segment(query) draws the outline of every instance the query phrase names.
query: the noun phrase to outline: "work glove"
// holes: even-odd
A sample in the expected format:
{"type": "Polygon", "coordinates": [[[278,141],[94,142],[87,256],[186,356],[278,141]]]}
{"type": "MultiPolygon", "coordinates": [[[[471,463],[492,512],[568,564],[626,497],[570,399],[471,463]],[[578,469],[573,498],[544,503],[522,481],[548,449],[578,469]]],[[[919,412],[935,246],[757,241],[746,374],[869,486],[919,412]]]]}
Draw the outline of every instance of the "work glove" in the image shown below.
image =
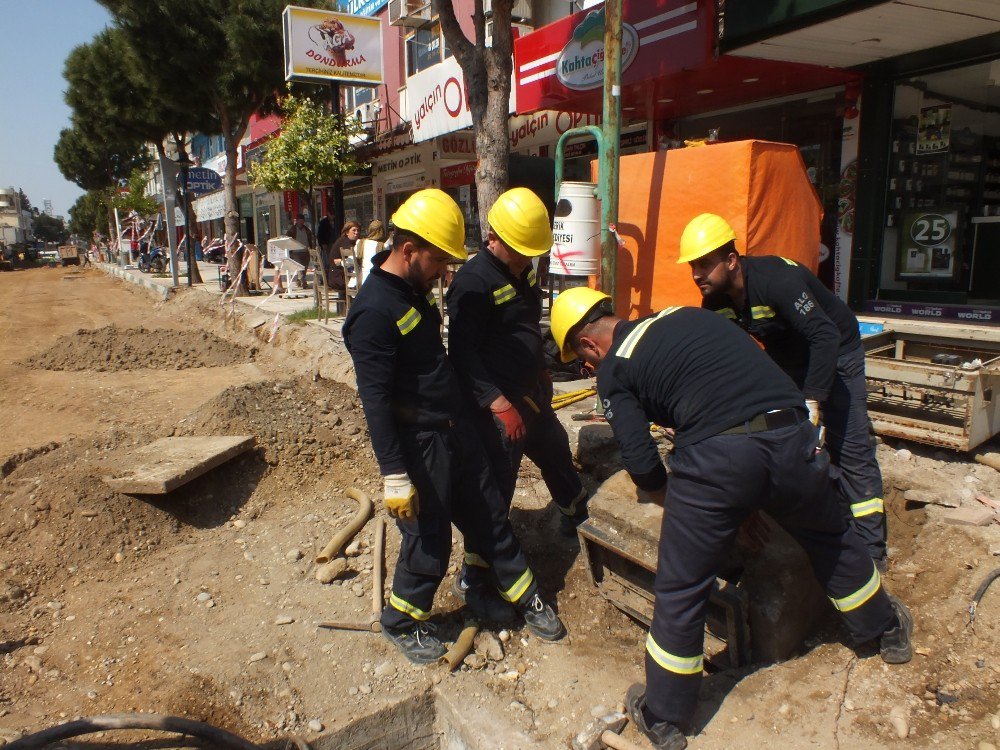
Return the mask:
{"type": "Polygon", "coordinates": [[[805,399],[805,405],[809,416],[809,420],[813,425],[818,427],[820,422],[820,405],[817,400],[805,399]]]}
{"type": "Polygon", "coordinates": [[[494,418],[499,424],[509,442],[519,442],[525,437],[526,431],[525,425],[518,411],[505,398],[500,406],[495,403],[490,407],[494,418]],[[505,408],[502,403],[506,403],[505,408]]]}
{"type": "Polygon", "coordinates": [[[419,512],[419,502],[418,495],[407,473],[384,475],[384,503],[387,511],[391,517],[406,521],[415,519],[419,512]]]}

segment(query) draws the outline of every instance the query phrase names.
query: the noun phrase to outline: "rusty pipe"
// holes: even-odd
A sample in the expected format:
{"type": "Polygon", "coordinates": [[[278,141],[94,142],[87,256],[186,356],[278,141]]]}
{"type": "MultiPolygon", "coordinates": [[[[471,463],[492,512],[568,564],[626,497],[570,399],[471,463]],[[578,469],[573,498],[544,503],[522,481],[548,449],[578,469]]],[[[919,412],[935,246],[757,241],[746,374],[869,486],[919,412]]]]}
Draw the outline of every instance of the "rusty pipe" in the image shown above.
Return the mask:
{"type": "Polygon", "coordinates": [[[473,647],[475,637],[478,631],[478,622],[474,620],[469,620],[465,624],[459,636],[445,655],[440,658],[439,663],[446,665],[449,671],[453,671],[459,667],[465,658],[471,651],[473,647]]]}
{"type": "Polygon", "coordinates": [[[326,546],[317,556],[315,560],[316,564],[325,564],[338,555],[346,544],[357,534],[373,514],[374,506],[366,494],[355,488],[349,488],[346,492],[347,496],[357,501],[359,506],[354,516],[346,527],[337,532],[326,546]]]}

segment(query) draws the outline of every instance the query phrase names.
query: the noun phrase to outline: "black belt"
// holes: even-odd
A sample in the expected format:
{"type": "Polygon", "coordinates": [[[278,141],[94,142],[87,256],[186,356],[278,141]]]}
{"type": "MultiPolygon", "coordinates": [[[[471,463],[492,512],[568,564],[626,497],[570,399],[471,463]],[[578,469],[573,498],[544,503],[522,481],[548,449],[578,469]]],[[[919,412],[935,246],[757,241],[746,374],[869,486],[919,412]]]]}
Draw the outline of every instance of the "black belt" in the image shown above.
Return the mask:
{"type": "Polygon", "coordinates": [[[718,433],[720,435],[748,434],[772,430],[796,425],[804,421],[805,416],[802,410],[795,408],[787,408],[757,415],[751,419],[718,433]]]}

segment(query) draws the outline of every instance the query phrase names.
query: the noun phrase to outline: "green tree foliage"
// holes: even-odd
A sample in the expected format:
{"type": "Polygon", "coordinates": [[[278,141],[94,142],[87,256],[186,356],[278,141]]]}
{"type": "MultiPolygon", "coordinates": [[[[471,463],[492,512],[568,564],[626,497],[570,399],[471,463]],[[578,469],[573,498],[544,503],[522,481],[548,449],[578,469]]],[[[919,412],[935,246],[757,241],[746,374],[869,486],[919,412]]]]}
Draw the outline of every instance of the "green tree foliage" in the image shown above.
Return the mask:
{"type": "Polygon", "coordinates": [[[316,185],[330,182],[367,166],[356,161],[351,139],[361,134],[364,128],[355,118],[328,114],[321,106],[309,98],[289,95],[282,103],[283,119],[280,135],[270,142],[262,161],[252,166],[248,175],[252,183],[269,191],[292,190],[305,191],[312,201],[312,188],[316,185]]]}
{"type": "Polygon", "coordinates": [[[88,191],[79,197],[69,211],[70,220],[69,228],[72,233],[86,240],[90,239],[95,231],[101,231],[103,226],[106,231],[107,197],[103,191],[88,191]]]}
{"type": "Polygon", "coordinates": [[[75,122],[73,127],[62,130],[54,151],[55,162],[64,176],[85,190],[101,190],[114,187],[121,181],[127,179],[134,169],[143,168],[148,162],[145,150],[139,141],[126,142],[111,140],[99,131],[82,129],[75,122]]]}
{"type": "Polygon", "coordinates": [[[46,242],[54,242],[61,243],[68,237],[68,233],[62,218],[57,217],[53,217],[43,213],[34,218],[32,230],[36,239],[46,242]]]}
{"type": "Polygon", "coordinates": [[[140,216],[147,217],[159,211],[159,205],[155,199],[148,194],[147,189],[148,181],[146,172],[142,170],[134,170],[128,180],[127,185],[119,190],[113,201],[113,205],[121,211],[136,211],[140,216]]]}

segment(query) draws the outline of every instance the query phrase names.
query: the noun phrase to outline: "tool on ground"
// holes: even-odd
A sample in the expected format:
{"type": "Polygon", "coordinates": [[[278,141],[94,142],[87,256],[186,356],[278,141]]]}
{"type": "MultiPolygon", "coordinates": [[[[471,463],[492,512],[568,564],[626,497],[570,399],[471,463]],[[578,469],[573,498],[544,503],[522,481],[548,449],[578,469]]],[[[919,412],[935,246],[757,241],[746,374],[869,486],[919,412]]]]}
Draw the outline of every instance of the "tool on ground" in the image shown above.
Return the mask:
{"type": "Polygon", "coordinates": [[[467,655],[471,652],[479,626],[477,621],[473,620],[467,620],[459,636],[451,647],[439,660],[439,663],[446,665],[449,671],[454,671],[461,665],[467,655]]]}
{"type": "Polygon", "coordinates": [[[338,621],[326,621],[318,623],[318,627],[325,629],[354,631],[378,633],[382,630],[381,623],[377,620],[370,620],[366,622],[338,621]]]}
{"type": "Polygon", "coordinates": [[[575,414],[571,416],[572,421],[591,422],[607,422],[606,416],[592,413],[584,413],[582,414],[575,414]]]}
{"type": "Polygon", "coordinates": [[[613,713],[595,719],[572,740],[572,750],[604,750],[609,747],[615,750],[643,750],[640,746],[620,736],[621,732],[629,720],[624,713],[613,713]]]}
{"type": "Polygon", "coordinates": [[[372,617],[376,620],[380,618],[384,604],[384,586],[383,582],[384,574],[385,526],[385,520],[379,516],[376,520],[374,543],[372,552],[373,558],[372,610],[372,617]]]}
{"type": "Polygon", "coordinates": [[[316,558],[316,564],[322,564],[327,563],[337,556],[372,516],[374,511],[374,506],[366,494],[355,488],[349,488],[346,492],[347,496],[358,502],[358,509],[347,526],[335,534],[331,540],[316,558]]]}
{"type": "Polygon", "coordinates": [[[83,718],[61,724],[23,737],[7,745],[12,750],[34,750],[81,735],[112,730],[139,729],[170,732],[199,738],[206,741],[209,746],[231,748],[235,750],[259,750],[259,746],[225,730],[202,722],[179,717],[142,713],[127,713],[83,718]]]}

